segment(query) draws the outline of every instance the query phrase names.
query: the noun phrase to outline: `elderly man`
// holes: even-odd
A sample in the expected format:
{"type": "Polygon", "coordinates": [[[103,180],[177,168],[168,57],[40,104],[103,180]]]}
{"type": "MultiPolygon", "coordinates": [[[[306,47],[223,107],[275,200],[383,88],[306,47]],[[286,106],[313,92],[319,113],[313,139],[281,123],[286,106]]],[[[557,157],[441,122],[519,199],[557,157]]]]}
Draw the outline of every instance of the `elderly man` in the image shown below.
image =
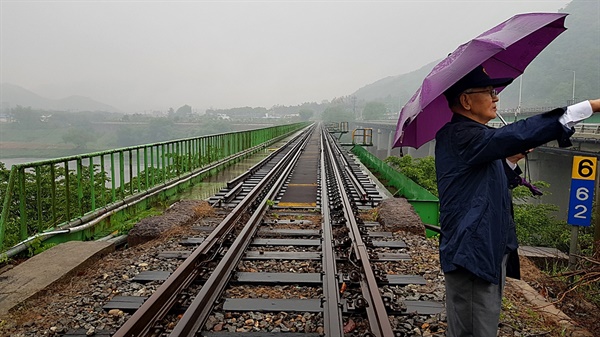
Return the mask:
{"type": "Polygon", "coordinates": [[[554,140],[562,147],[571,145],[569,138],[574,133],[572,126],[600,110],[600,99],[585,101],[566,108],[560,108],[496,129],[484,125],[496,117],[496,104],[499,100],[495,88],[507,86],[513,80],[508,78],[491,79],[480,65],[444,92],[454,116],[436,135],[436,167],[440,206],[441,237],[440,242],[440,259],[446,282],[446,305],[448,321],[448,336],[495,337],[497,333],[505,277],[519,277],[519,271],[515,225],[512,215],[512,203],[508,184],[519,172],[516,162],[529,150],[554,140]]]}

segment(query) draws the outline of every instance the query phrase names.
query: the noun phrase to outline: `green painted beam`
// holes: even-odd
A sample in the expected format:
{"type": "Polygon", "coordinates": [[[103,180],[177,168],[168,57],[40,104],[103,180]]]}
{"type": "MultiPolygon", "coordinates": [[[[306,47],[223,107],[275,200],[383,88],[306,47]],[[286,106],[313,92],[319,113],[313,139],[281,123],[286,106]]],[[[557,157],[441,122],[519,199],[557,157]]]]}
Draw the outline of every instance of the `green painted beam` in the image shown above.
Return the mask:
{"type": "MultiPolygon", "coordinates": [[[[398,191],[399,196],[405,197],[412,206],[423,222],[430,225],[439,226],[439,199],[424,188],[415,183],[415,182],[390,166],[360,146],[354,146],[351,151],[370,171],[378,175],[387,182],[387,187],[392,187],[398,191]]],[[[437,234],[428,230],[428,236],[437,234]]]]}

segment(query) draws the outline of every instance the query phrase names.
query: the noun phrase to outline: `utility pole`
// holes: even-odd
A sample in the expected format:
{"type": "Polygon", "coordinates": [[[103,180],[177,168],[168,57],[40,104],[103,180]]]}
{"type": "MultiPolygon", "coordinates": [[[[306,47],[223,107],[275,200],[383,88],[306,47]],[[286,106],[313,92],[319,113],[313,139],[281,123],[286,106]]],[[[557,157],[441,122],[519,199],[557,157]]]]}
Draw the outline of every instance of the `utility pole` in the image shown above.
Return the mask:
{"type": "Polygon", "coordinates": [[[517,120],[517,115],[521,113],[522,97],[522,83],[523,73],[520,77],[519,94],[518,105],[516,110],[515,111],[514,122],[518,121],[517,120]]]}
{"type": "Polygon", "coordinates": [[[573,82],[572,99],[572,104],[575,104],[575,77],[576,73],[577,72],[573,71],[573,82]]]}
{"type": "Polygon", "coordinates": [[[575,85],[576,73],[577,72],[573,71],[573,76],[572,93],[572,98],[568,103],[567,105],[570,105],[575,104],[575,85]]]}

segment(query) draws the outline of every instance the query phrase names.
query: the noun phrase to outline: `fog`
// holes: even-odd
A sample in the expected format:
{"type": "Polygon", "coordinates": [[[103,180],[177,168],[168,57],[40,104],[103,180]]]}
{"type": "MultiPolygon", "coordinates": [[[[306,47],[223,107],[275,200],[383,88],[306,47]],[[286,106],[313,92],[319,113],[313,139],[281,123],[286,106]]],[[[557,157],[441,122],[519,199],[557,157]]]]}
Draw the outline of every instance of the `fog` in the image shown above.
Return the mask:
{"type": "Polygon", "coordinates": [[[516,14],[527,12],[555,12],[564,7],[569,1],[487,1],[483,0],[443,1],[105,1],[2,1],[0,13],[0,81],[21,86],[47,98],[59,99],[72,95],[82,95],[116,107],[124,112],[162,111],[187,104],[197,111],[244,106],[296,105],[305,102],[317,102],[351,94],[361,87],[386,77],[413,71],[430,62],[444,57],[459,45],[516,14]]]}

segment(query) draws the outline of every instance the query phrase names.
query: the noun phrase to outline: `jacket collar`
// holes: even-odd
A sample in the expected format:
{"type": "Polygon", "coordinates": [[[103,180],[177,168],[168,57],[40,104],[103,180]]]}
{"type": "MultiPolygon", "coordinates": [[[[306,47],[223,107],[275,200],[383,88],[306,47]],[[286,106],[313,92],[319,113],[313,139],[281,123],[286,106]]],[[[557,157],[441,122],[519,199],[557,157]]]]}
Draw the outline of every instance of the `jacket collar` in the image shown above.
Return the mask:
{"type": "Polygon", "coordinates": [[[451,123],[455,123],[470,122],[480,126],[488,128],[493,128],[485,124],[482,124],[478,122],[463,115],[456,113],[453,112],[452,114],[451,123]]]}

